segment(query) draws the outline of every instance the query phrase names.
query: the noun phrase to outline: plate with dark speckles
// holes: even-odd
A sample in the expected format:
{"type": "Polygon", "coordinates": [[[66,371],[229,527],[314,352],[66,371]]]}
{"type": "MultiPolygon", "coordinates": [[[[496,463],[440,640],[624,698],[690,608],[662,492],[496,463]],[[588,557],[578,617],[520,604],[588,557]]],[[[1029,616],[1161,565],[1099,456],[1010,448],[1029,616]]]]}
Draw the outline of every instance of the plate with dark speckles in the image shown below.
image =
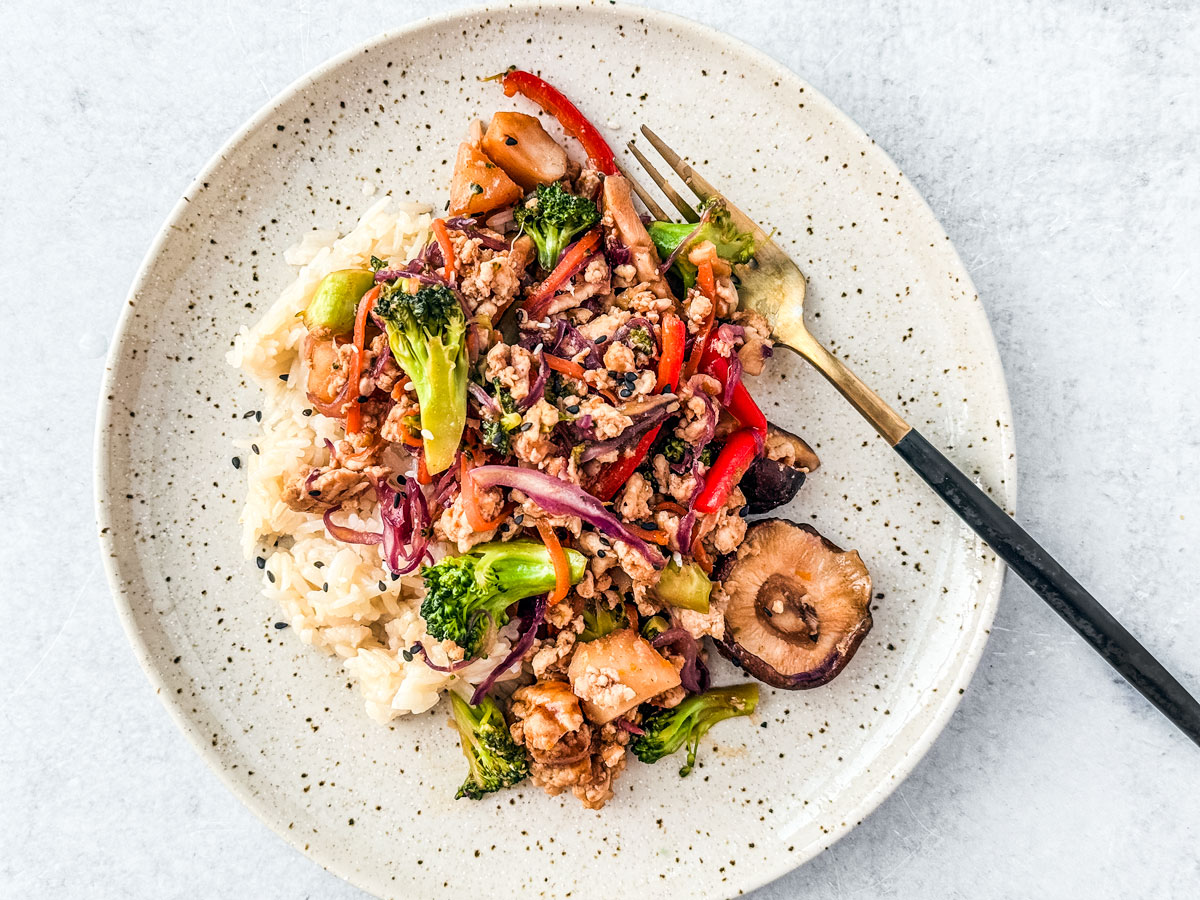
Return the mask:
{"type": "Polygon", "coordinates": [[[337,661],[270,627],[275,612],[258,593],[257,570],[240,555],[237,518],[244,484],[230,464],[230,441],[249,432],[240,415],[258,396],[222,358],[239,326],[253,322],[293,276],[281,252],[314,226],[347,230],[371,201],[361,189],[369,181],[405,199],[443,199],[456,146],[469,118],[520,105],[478,78],[516,63],[546,75],[619,145],[644,122],[695,157],[707,176],[777,235],[809,277],[808,311],[814,332],[1008,507],[1015,501],[1015,460],[1006,385],[989,326],[968,274],[921,196],[866,134],[798,76],[753,49],[700,25],[663,13],[605,4],[562,7],[516,4],[461,11],[379,36],[320,67],[273,100],[218,152],[172,212],[137,277],[111,351],[97,437],[98,515],[112,589],[135,651],[176,721],[227,785],[280,835],[325,867],[382,898],[465,895],[601,898],[617,883],[628,896],[723,897],[750,890],[810,859],[856,825],[899,784],[946,724],[979,659],[999,594],[1004,569],[817,375],[787,353],[755,385],[771,417],[814,443],[824,463],[785,513],[861,553],[875,577],[874,627],[848,670],[824,689],[792,693],[766,688],[752,727],[713,731],[692,777],[678,779],[675,765],[631,766],[601,813],[526,786],[473,802],[452,800],[464,766],[443,707],[381,727],[368,720],[337,661]],[[702,136],[680,110],[709,110],[702,136]]]}

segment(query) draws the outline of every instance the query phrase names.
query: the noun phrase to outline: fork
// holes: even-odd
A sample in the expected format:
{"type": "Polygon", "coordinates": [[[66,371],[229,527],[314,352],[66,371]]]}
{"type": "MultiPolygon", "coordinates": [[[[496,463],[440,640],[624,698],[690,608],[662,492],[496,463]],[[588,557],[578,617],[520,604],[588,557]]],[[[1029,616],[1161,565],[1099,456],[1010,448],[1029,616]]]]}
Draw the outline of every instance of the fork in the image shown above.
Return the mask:
{"type": "MultiPolygon", "coordinates": [[[[739,230],[752,232],[757,250],[752,263],[739,269],[741,306],[761,313],[770,324],[776,344],[788,347],[816,368],[940,497],[968,525],[1101,656],[1187,736],[1200,746],[1200,705],[1167,669],[1000,506],[818,341],[807,329],[802,315],[807,283],[803,274],[766,231],[735,206],[649,128],[643,125],[639,130],[680,179],[703,202],[722,201],[739,230]]],[[[686,222],[699,222],[700,212],[686,201],[631,140],[626,147],[686,222]]],[[[671,219],[650,193],[625,170],[621,171],[653,217],[664,222],[671,219]]]]}

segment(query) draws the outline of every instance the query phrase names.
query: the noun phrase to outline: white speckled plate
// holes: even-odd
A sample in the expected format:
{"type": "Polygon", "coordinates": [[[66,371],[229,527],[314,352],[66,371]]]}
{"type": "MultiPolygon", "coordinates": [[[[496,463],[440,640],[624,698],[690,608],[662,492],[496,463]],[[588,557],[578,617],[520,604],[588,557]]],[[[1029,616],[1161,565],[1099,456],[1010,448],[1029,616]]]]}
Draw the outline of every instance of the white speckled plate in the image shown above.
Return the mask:
{"type": "Polygon", "coordinates": [[[515,63],[540,71],[569,95],[619,145],[644,121],[685,151],[757,219],[775,228],[809,277],[813,329],[950,455],[1012,506],[1015,468],[1005,383],[985,315],[963,266],[921,197],[863,132],[791,72],[740,43],[674,16],[603,4],[558,9],[516,5],[458,13],[382,36],[303,78],[260,113],[213,159],[170,216],[139,275],[111,352],[98,435],[98,512],[113,591],[135,650],[177,722],[230,787],[271,827],[324,866],[381,897],[477,896],[608,897],[616,883],[624,896],[723,897],[763,884],[815,855],[857,824],[900,782],[944,726],[977,663],[1000,591],[1002,567],[817,375],[786,353],[756,387],[772,418],[814,443],[824,462],[788,513],[863,555],[876,580],[875,627],[844,674],[825,689],[796,693],[766,690],[755,720],[721,724],[702,748],[700,768],[682,781],[673,763],[631,766],[601,814],[527,786],[476,803],[452,800],[465,768],[442,708],[382,728],[368,719],[336,660],[303,647],[290,632],[272,629],[275,612],[258,594],[259,572],[239,554],[237,516],[244,487],[228,442],[251,431],[242,417],[259,399],[222,360],[237,326],[253,321],[292,277],[280,253],[313,226],[347,228],[367,205],[363,183],[442,203],[457,143],[470,117],[524,105],[476,78],[515,63]]]}

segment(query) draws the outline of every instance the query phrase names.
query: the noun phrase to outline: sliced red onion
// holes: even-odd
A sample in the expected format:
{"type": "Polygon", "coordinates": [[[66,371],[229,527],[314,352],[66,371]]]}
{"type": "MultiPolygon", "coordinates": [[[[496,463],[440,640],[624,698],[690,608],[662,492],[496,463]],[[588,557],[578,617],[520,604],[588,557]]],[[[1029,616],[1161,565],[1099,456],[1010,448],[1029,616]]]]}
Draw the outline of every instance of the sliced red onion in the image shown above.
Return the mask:
{"type": "Polygon", "coordinates": [[[453,663],[448,666],[441,666],[432,662],[429,657],[427,652],[420,642],[416,642],[409,648],[409,652],[422,658],[423,663],[429,668],[435,671],[448,674],[454,673],[470,665],[477,660],[473,659],[466,659],[453,663]]]}
{"type": "Polygon", "coordinates": [[[656,405],[640,415],[618,437],[593,443],[581,454],[580,462],[588,462],[609,452],[622,449],[639,438],[653,427],[678,411],[675,394],[657,395],[669,402],[656,405]]]}
{"type": "Polygon", "coordinates": [[[484,246],[495,251],[508,251],[511,247],[510,243],[502,238],[486,234],[478,228],[476,219],[467,217],[452,217],[445,221],[447,229],[460,231],[472,238],[477,240],[484,246]]]}
{"type": "Polygon", "coordinates": [[[714,205],[710,205],[702,212],[701,216],[694,229],[678,244],[667,258],[659,267],[659,274],[664,275],[672,266],[681,252],[696,238],[700,231],[708,222],[711,218],[714,205]]]}
{"type": "Polygon", "coordinates": [[[616,718],[614,723],[617,727],[627,732],[636,736],[641,736],[645,734],[645,731],[637,725],[629,721],[623,716],[616,718]]]}
{"type": "Polygon", "coordinates": [[[323,520],[326,530],[335,539],[349,544],[370,545],[378,545],[383,539],[383,534],[354,529],[348,526],[335,523],[332,518],[333,514],[341,509],[340,504],[324,512],[323,520]]]}
{"type": "Polygon", "coordinates": [[[685,658],[685,662],[679,673],[682,685],[689,691],[695,693],[707,690],[710,683],[710,676],[706,666],[699,656],[700,646],[696,639],[685,629],[676,627],[664,632],[652,641],[652,646],[656,649],[671,649],[685,658]]]}
{"type": "MultiPolygon", "coordinates": [[[[548,593],[536,597],[534,608],[528,617],[523,617],[521,627],[524,631],[505,657],[476,688],[471,699],[471,705],[478,705],[498,679],[511,668],[514,663],[518,663],[533,644],[538,629],[544,620],[547,607],[548,593]]],[[[482,469],[477,469],[473,472],[478,472],[482,469]]]]}
{"type": "Polygon", "coordinates": [[[459,487],[458,479],[460,470],[459,457],[462,453],[461,449],[456,456],[455,462],[444,472],[434,488],[433,495],[433,502],[436,507],[443,509],[449,506],[452,497],[459,487]]]}
{"type": "Polygon", "coordinates": [[[510,223],[514,222],[514,207],[508,207],[495,213],[487,219],[485,223],[487,227],[499,232],[503,232],[510,223]]]}
{"type": "Polygon", "coordinates": [[[404,492],[397,491],[386,481],[374,481],[383,528],[382,540],[384,561],[391,572],[400,575],[408,574],[416,570],[427,558],[431,558],[429,550],[431,522],[427,503],[418,483],[411,476],[406,476],[404,492]]]}
{"type": "Polygon", "coordinates": [[[657,549],[633,533],[596,498],[578,487],[540,471],[511,466],[487,465],[472,470],[470,474],[479,488],[498,486],[519,490],[535,502],[543,511],[552,516],[576,516],[610,538],[621,540],[635,549],[655,568],[662,568],[666,561],[657,549]]]}
{"type": "Polygon", "coordinates": [[[720,401],[723,406],[727,406],[731,403],[735,391],[742,381],[743,366],[736,352],[729,355],[724,387],[721,396],[720,401]]]}

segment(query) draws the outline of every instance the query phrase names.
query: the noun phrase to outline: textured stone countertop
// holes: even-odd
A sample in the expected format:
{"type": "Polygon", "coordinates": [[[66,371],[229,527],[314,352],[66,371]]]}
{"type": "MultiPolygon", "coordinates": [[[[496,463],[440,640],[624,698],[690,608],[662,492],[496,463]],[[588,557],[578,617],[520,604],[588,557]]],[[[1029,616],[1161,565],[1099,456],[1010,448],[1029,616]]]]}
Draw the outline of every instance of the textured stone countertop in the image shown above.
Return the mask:
{"type": "MultiPolygon", "coordinates": [[[[7,580],[0,597],[7,638],[0,668],[0,896],[17,898],[364,897],[277,839],[225,790],[172,724],[127,646],[104,579],[95,540],[90,489],[94,413],[105,348],[141,257],[176,198],[215,148],[270,97],[312,66],[375,33],[442,8],[427,0],[384,5],[360,0],[179,4],[71,0],[53,4],[7,4],[0,14],[0,150],[5,176],[0,196],[0,301],[7,346],[2,358],[8,424],[0,433],[7,580]]],[[[842,3],[656,2],[726,30],[783,61],[830,97],[890,152],[932,205],[975,279],[994,328],[1011,389],[1020,462],[1019,518],[1195,691],[1200,691],[1200,606],[1191,587],[1200,539],[1200,161],[1200,7],[1187,2],[842,3]]],[[[815,861],[754,895],[759,898],[1197,897],[1200,888],[1200,751],[1169,726],[1017,580],[1009,578],[983,660],[957,714],[912,776],[860,827],[815,861]]]]}

